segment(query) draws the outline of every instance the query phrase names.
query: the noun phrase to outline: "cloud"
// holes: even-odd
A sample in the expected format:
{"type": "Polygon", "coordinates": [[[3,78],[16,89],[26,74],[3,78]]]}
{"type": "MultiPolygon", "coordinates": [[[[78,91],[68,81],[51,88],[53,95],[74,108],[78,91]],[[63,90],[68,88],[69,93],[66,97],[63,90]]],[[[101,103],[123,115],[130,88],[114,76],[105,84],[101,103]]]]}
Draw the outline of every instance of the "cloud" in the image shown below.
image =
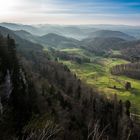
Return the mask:
{"type": "MultiPolygon", "coordinates": [[[[138,2],[113,2],[113,0],[102,1],[102,0],[72,0],[71,1],[67,0],[11,0],[14,4],[10,7],[10,11],[9,9],[1,14],[0,12],[0,21],[10,21],[14,19],[14,20],[18,22],[35,23],[41,22],[51,23],[70,24],[79,24],[79,23],[83,24],[88,23],[86,24],[98,22],[103,23],[119,23],[121,22],[125,24],[134,23],[135,22],[139,23],[139,17],[140,7],[139,9],[140,3],[138,2]]],[[[1,10],[1,5],[0,8],[1,10]]]]}

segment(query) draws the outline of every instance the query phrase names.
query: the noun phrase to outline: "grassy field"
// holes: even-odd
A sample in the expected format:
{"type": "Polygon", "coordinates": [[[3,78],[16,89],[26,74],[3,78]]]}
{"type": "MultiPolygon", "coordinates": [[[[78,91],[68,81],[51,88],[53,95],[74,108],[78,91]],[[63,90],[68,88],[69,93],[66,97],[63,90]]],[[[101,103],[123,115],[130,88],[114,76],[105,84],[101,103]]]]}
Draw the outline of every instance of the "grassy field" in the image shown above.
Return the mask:
{"type": "MultiPolygon", "coordinates": [[[[137,80],[133,79],[123,76],[114,76],[110,74],[110,68],[113,66],[120,64],[129,63],[126,61],[121,59],[111,58],[107,58],[97,57],[93,56],[93,57],[90,56],[91,59],[93,59],[93,62],[89,63],[78,64],[72,61],[60,61],[69,67],[73,73],[75,73],[80,79],[85,81],[86,83],[95,88],[102,93],[106,94],[106,96],[111,97],[112,97],[113,94],[117,94],[119,99],[126,100],[130,100],[132,104],[132,112],[140,114],[140,80],[137,80]],[[126,91],[124,86],[126,82],[131,82],[132,85],[132,89],[128,91],[126,91]],[[116,85],[116,89],[112,88],[116,85]]],[[[76,54],[82,53],[83,56],[85,54],[80,50],[75,50],[79,53],[76,54]]],[[[68,51],[70,54],[72,50],[69,49],[68,51]]]]}

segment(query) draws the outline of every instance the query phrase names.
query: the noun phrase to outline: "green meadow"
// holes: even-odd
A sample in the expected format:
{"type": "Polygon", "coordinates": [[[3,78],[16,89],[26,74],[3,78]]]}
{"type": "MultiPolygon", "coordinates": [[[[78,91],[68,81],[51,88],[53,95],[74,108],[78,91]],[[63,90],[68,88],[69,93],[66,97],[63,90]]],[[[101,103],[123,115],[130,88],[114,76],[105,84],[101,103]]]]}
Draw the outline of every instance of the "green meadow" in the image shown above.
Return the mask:
{"type": "MultiPolygon", "coordinates": [[[[117,94],[118,95],[118,99],[122,99],[123,101],[128,100],[130,100],[132,104],[132,112],[140,114],[140,80],[137,80],[123,76],[115,76],[110,74],[110,68],[116,65],[120,64],[129,63],[126,61],[121,59],[115,58],[105,58],[96,56],[89,54],[87,56],[87,52],[84,51],[80,49],[65,49],[60,51],[64,51],[68,53],[73,53],[79,55],[79,54],[85,57],[89,57],[92,61],[89,63],[85,63],[79,64],[73,61],[65,61],[60,60],[60,62],[61,62],[69,67],[72,72],[76,74],[79,78],[88,84],[92,87],[104,94],[109,98],[112,98],[114,94],[117,94]],[[131,90],[127,91],[125,88],[125,83],[127,82],[131,82],[132,88],[131,90]],[[116,88],[113,87],[115,86],[116,88]]],[[[117,53],[119,52],[114,52],[117,53]]]]}

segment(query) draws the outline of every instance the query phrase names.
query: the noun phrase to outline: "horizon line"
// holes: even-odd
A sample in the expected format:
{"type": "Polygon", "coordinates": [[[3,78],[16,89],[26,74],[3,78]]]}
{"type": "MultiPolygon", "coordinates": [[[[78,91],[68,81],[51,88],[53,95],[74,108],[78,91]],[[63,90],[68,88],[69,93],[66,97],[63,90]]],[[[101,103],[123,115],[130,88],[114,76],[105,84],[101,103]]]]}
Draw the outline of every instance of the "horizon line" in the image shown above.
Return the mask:
{"type": "Polygon", "coordinates": [[[31,25],[29,26],[33,25],[31,26],[42,25],[52,25],[67,26],[127,26],[136,27],[140,27],[140,25],[126,24],[110,24],[112,23],[100,24],[102,23],[96,24],[98,23],[94,24],[95,23],[88,24],[82,23],[84,24],[62,24],[56,23],[58,24],[50,23],[27,23],[13,22],[7,22],[3,21],[5,22],[0,22],[0,24],[10,24],[25,25],[31,25]]]}

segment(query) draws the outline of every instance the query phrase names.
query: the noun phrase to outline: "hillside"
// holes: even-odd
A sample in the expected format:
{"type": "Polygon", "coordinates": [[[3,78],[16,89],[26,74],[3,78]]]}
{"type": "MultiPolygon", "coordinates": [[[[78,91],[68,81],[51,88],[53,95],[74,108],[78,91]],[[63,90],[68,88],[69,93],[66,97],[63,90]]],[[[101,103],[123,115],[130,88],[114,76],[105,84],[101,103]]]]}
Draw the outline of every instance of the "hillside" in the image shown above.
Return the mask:
{"type": "MultiPolygon", "coordinates": [[[[127,41],[124,40],[119,38],[115,38],[109,37],[111,38],[98,38],[90,39],[90,38],[82,40],[81,44],[82,44],[84,49],[88,50],[99,55],[102,55],[108,53],[111,49],[118,50],[120,49],[120,44],[122,44],[122,43],[127,41]]],[[[121,47],[123,47],[122,45],[121,47]]]]}
{"type": "Polygon", "coordinates": [[[51,33],[48,34],[40,37],[39,38],[38,40],[42,43],[40,44],[44,44],[44,46],[58,48],[73,48],[78,46],[79,42],[78,40],[71,38],[69,38],[55,34],[51,33]]]}
{"type": "Polygon", "coordinates": [[[34,43],[38,43],[38,40],[39,36],[36,36],[24,30],[17,30],[13,32],[21,38],[29,41],[30,41],[34,43]]]}
{"type": "Polygon", "coordinates": [[[23,65],[22,67],[18,59],[16,50],[15,41],[14,39],[10,38],[10,36],[4,37],[1,34],[0,39],[0,121],[0,136],[1,140],[9,140],[13,139],[16,135],[17,133],[21,133],[22,129],[26,123],[30,120],[31,117],[33,112],[35,113],[38,109],[37,110],[36,98],[36,94],[35,89],[31,80],[29,77],[27,79],[27,74],[24,70],[23,65]]]}
{"type": "Polygon", "coordinates": [[[18,52],[21,52],[25,55],[29,57],[31,57],[31,53],[37,52],[39,53],[42,49],[43,47],[41,45],[31,42],[20,37],[14,33],[15,32],[4,27],[1,27],[0,25],[0,34],[4,35],[2,36],[7,36],[9,33],[9,36],[16,40],[15,43],[16,43],[16,47],[18,52]]]}
{"type": "Polygon", "coordinates": [[[4,23],[0,23],[0,26],[7,28],[11,30],[15,30],[13,31],[20,30],[24,30],[31,33],[36,35],[40,34],[40,33],[39,29],[35,27],[30,25],[26,25],[13,23],[9,23],[3,22],[4,23]]]}
{"type": "Polygon", "coordinates": [[[35,50],[35,48],[38,49],[42,47],[41,45],[31,42],[27,40],[21,38],[20,36],[16,35],[16,33],[15,32],[4,27],[0,26],[0,34],[4,35],[2,36],[7,36],[8,33],[12,38],[14,38],[16,41],[16,45],[17,43],[19,48],[20,47],[23,49],[27,47],[30,47],[28,48],[33,47],[35,50]]]}
{"type": "MultiPolygon", "coordinates": [[[[9,87],[13,86],[12,90],[12,94],[6,102],[5,106],[2,101],[1,106],[6,110],[1,114],[0,119],[2,120],[0,123],[0,137],[4,140],[19,139],[19,137],[29,138],[32,140],[37,139],[41,136],[43,131],[43,136],[46,140],[51,134],[51,138],[55,140],[78,140],[76,139],[84,140],[88,138],[88,137],[92,138],[94,136],[89,134],[98,126],[99,128],[96,135],[101,134],[103,130],[104,134],[100,137],[108,137],[112,140],[117,137],[127,138],[126,129],[132,130],[132,122],[130,118],[130,106],[126,105],[131,103],[128,101],[125,102],[126,106],[124,106],[126,112],[122,110],[123,106],[122,101],[118,102],[115,96],[111,101],[92,89],[84,83],[74,74],[72,74],[68,67],[55,61],[51,60],[47,54],[41,49],[37,52],[31,53],[30,47],[33,51],[34,46],[26,47],[26,51],[19,46],[19,51],[20,57],[16,57],[15,41],[8,36],[5,38],[1,36],[0,41],[0,52],[1,64],[0,74],[1,85],[7,84],[7,79],[5,82],[7,75],[11,80],[9,87]],[[25,54],[29,54],[30,52],[30,57],[25,54]],[[104,128],[108,126],[105,131],[104,128]],[[125,119],[125,123],[121,124],[123,123],[125,119]]],[[[7,30],[13,37],[17,37],[10,31],[2,28],[6,35],[7,30]]],[[[136,139],[137,135],[133,129],[132,139],[136,139]]],[[[18,38],[17,39],[22,41],[22,39],[18,38]]],[[[4,86],[4,92],[6,87],[4,86]]]]}
{"type": "Polygon", "coordinates": [[[62,36],[57,34],[51,33],[41,36],[37,36],[33,35],[30,33],[23,30],[16,30],[18,31],[14,31],[14,33],[22,38],[32,42],[34,43],[38,43],[45,47],[45,48],[47,47],[62,48],[74,48],[79,46],[79,41],[75,39],[62,36]]]}
{"type": "Polygon", "coordinates": [[[121,44],[122,47],[121,46],[122,49],[121,50],[122,56],[125,56],[122,58],[132,61],[134,60],[135,62],[135,60],[138,61],[140,60],[139,51],[140,53],[140,40],[135,41],[127,42],[121,44]],[[123,46],[125,48],[122,48],[123,46]]]}
{"type": "Polygon", "coordinates": [[[134,37],[119,31],[105,30],[100,30],[98,31],[97,31],[90,33],[89,38],[118,38],[129,41],[134,40],[136,39],[134,37]]]}

